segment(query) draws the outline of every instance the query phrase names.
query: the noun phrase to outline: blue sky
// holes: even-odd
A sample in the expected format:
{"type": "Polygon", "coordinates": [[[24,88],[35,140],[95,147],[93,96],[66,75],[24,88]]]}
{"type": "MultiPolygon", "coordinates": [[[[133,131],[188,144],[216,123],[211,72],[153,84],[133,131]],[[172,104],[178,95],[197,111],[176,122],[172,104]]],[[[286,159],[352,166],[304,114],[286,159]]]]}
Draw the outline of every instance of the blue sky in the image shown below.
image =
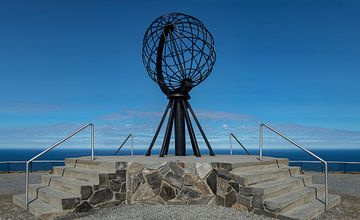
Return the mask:
{"type": "MultiPolygon", "coordinates": [[[[85,122],[92,121],[96,123],[97,145],[111,147],[121,142],[129,132],[133,132],[138,146],[147,146],[156,127],[167,100],[158,87],[148,76],[141,60],[142,38],[147,28],[154,19],[160,15],[172,12],[183,12],[194,16],[201,20],[214,36],[217,58],[212,74],[200,85],[191,91],[191,103],[216,148],[227,147],[228,132],[233,131],[249,146],[257,146],[257,127],[260,121],[268,122],[301,142],[314,147],[358,147],[360,143],[360,90],[359,86],[360,56],[360,1],[282,1],[278,0],[248,1],[37,1],[0,1],[0,148],[13,147],[42,147],[51,143],[85,122]]],[[[274,136],[273,146],[283,145],[274,136]]],[[[82,146],[83,140],[73,142],[82,146]]]]}

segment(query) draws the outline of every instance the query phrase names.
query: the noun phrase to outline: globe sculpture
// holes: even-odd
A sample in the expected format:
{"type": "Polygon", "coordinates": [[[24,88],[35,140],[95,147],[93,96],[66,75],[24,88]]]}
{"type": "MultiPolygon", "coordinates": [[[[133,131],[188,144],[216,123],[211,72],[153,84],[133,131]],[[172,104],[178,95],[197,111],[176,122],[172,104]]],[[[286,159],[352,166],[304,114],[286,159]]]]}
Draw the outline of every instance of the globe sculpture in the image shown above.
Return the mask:
{"type": "Polygon", "coordinates": [[[211,34],[205,27],[202,22],[191,16],[180,13],[171,13],[159,17],[151,24],[145,34],[143,41],[142,60],[151,79],[157,83],[164,94],[168,97],[169,101],[153,139],[146,153],[147,156],[151,155],[151,151],[167,115],[169,114],[163,142],[160,153],[161,157],[168,154],[170,140],[173,126],[175,127],[175,156],[186,156],[186,141],[185,122],[188,131],[193,151],[197,158],[201,156],[190,116],[191,114],[209,150],[209,155],[214,156],[214,153],[206,136],[188,100],[190,99],[189,92],[207,78],[210,74],[216,59],[216,55],[214,45],[214,40],[211,34]]]}

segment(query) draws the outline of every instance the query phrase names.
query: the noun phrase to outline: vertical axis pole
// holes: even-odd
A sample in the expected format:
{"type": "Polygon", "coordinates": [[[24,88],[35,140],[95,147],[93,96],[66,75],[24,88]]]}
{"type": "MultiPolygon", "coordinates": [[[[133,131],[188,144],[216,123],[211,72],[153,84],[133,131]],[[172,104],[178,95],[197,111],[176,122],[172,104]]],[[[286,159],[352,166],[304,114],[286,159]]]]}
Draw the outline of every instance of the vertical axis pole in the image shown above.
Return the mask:
{"type": "Polygon", "coordinates": [[[6,163],[7,167],[7,173],[10,173],[10,163],[6,163]]]}
{"type": "Polygon", "coordinates": [[[26,173],[25,188],[25,207],[27,211],[28,209],[28,204],[29,198],[28,200],[29,188],[29,162],[26,162],[26,173]]]}
{"type": "Polygon", "coordinates": [[[325,210],[328,210],[329,206],[327,205],[329,205],[328,200],[328,165],[326,161],[324,162],[325,176],[325,210]]]}
{"type": "Polygon", "coordinates": [[[94,160],[94,126],[95,125],[91,124],[91,160],[94,160]]]}
{"type": "Polygon", "coordinates": [[[134,137],[133,139],[133,134],[131,134],[131,155],[134,156],[134,139],[133,141],[134,137]]]}
{"type": "Polygon", "coordinates": [[[184,113],[184,109],[182,106],[181,102],[181,98],[175,98],[175,124],[175,156],[186,156],[185,127],[184,113]]]}
{"type": "Polygon", "coordinates": [[[146,153],[146,156],[150,156],[151,155],[151,151],[156,140],[160,131],[166,116],[170,107],[171,103],[171,101],[169,101],[167,106],[165,110],[161,120],[155,134],[149,147],[146,153]]]}
{"type": "Polygon", "coordinates": [[[229,141],[230,151],[230,155],[232,155],[233,154],[232,149],[232,138],[231,140],[232,132],[229,136],[229,141]]]}
{"type": "Polygon", "coordinates": [[[263,150],[263,127],[262,123],[259,127],[259,158],[262,162],[263,158],[262,159],[263,152],[262,152],[263,150]]]}
{"type": "Polygon", "coordinates": [[[182,100],[182,105],[184,109],[185,117],[186,122],[190,138],[194,154],[195,155],[198,157],[201,157],[200,151],[198,145],[191,121],[190,117],[187,110],[186,105],[184,100],[182,100]]]}
{"type": "Polygon", "coordinates": [[[186,102],[187,107],[190,111],[196,123],[198,128],[199,128],[201,134],[208,148],[210,156],[215,156],[215,155],[205,134],[195,114],[189,102],[188,101],[187,99],[186,102]]]}
{"type": "Polygon", "coordinates": [[[165,153],[170,141],[171,135],[173,121],[174,115],[175,108],[174,110],[175,100],[170,100],[171,104],[171,108],[170,112],[166,129],[162,146],[159,157],[164,157],[165,153]]]}

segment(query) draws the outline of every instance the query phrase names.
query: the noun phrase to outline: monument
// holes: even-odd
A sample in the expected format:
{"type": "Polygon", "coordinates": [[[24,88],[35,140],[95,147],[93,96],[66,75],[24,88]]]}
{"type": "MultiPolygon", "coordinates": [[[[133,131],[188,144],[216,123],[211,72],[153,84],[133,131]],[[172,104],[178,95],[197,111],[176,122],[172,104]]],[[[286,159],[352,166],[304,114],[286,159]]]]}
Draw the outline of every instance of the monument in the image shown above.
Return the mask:
{"type": "Polygon", "coordinates": [[[214,40],[211,34],[205,27],[202,22],[191,16],[180,13],[172,13],[158,17],[149,27],[145,34],[143,42],[142,60],[151,79],[157,83],[164,94],[168,97],[169,101],[146,155],[149,156],[166,117],[169,111],[168,122],[166,128],[163,142],[160,153],[160,158],[168,154],[169,146],[173,125],[175,128],[175,156],[186,156],[186,142],[185,121],[187,127],[194,155],[201,156],[196,137],[188,110],[189,110],[208,148],[210,156],[214,156],[214,153],[206,136],[188,100],[190,99],[189,92],[207,78],[210,74],[216,59],[216,55],[214,45],[214,40]]]}
{"type": "Polygon", "coordinates": [[[25,163],[27,167],[31,162],[59,145],[87,127],[91,126],[91,157],[66,158],[63,166],[53,167],[53,171],[40,176],[40,183],[30,184],[27,180],[25,193],[13,195],[13,203],[29,211],[41,219],[52,219],[74,212],[84,212],[96,209],[123,204],[192,205],[202,205],[231,207],[243,212],[252,212],[282,219],[313,219],[319,216],[325,211],[341,203],[340,196],[328,193],[327,184],[314,184],[312,175],[303,173],[300,167],[290,166],[287,158],[262,157],[262,130],[259,131],[260,154],[256,155],[219,155],[214,158],[214,153],[196,116],[189,103],[189,92],[207,78],[211,72],[216,58],[213,38],[210,33],[198,19],[181,13],[172,13],[157,18],[150,26],[145,35],[143,45],[143,61],[150,76],[159,86],[169,101],[146,155],[116,156],[94,156],[94,125],[90,122],[25,163]],[[159,157],[151,156],[151,151],[167,115],[168,121],[159,157]],[[209,150],[210,156],[201,156],[190,116],[191,114],[209,150]],[[167,156],[173,127],[175,127],[175,156],[167,156]],[[186,136],[185,127],[187,127],[193,151],[195,156],[186,156],[186,136]]]}

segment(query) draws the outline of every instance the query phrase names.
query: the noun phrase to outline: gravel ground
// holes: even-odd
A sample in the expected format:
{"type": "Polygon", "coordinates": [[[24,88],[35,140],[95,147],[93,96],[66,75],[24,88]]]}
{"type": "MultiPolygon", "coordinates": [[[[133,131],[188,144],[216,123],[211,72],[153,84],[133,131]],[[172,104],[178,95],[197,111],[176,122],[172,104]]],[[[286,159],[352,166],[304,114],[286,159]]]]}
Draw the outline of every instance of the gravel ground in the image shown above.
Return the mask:
{"type": "MultiPolygon", "coordinates": [[[[149,205],[118,205],[120,206],[109,208],[105,208],[86,213],[71,215],[61,219],[76,219],[85,220],[102,219],[106,220],[119,219],[129,220],[154,219],[172,219],[176,220],[189,219],[205,220],[218,219],[262,219],[266,220],[271,218],[261,216],[250,213],[242,213],[237,210],[223,207],[205,206],[171,206],[149,205]]],[[[351,220],[360,219],[360,175],[356,174],[329,174],[329,189],[330,193],[335,193],[341,195],[342,199],[342,204],[325,213],[319,218],[320,220],[337,219],[342,219],[351,220]]],[[[34,216],[22,209],[12,204],[12,195],[25,192],[24,185],[25,175],[22,173],[13,173],[11,174],[0,174],[0,220],[21,219],[27,219],[31,220],[36,219],[34,216]]],[[[30,175],[30,183],[38,183],[40,179],[40,173],[34,173],[30,175]]],[[[323,183],[323,176],[319,173],[315,178],[315,182],[319,183],[323,183]]]]}
{"type": "MultiPolygon", "coordinates": [[[[35,216],[27,212],[23,209],[13,204],[12,203],[12,195],[16,194],[25,193],[25,173],[12,173],[10,174],[0,174],[0,220],[10,220],[15,219],[20,220],[21,219],[33,220],[37,219],[35,216]]],[[[30,176],[30,183],[40,183],[40,175],[44,173],[31,173],[30,176]]]]}
{"type": "MultiPolygon", "coordinates": [[[[329,186],[329,193],[337,194],[341,196],[342,201],[340,205],[330,210],[318,218],[322,220],[329,219],[360,219],[360,174],[329,174],[328,178],[329,186]]],[[[324,184],[324,174],[316,174],[314,179],[314,183],[319,183],[324,184]]]]}
{"type": "Polygon", "coordinates": [[[211,206],[194,205],[186,206],[179,205],[175,206],[147,205],[120,205],[113,208],[107,208],[101,209],[95,212],[88,216],[77,218],[74,219],[83,220],[96,220],[100,219],[113,220],[117,219],[126,220],[143,219],[150,220],[166,219],[179,220],[186,220],[190,219],[203,220],[227,219],[228,220],[249,220],[253,219],[266,220],[270,220],[274,218],[270,218],[250,213],[242,213],[235,209],[223,207],[211,206]]]}

